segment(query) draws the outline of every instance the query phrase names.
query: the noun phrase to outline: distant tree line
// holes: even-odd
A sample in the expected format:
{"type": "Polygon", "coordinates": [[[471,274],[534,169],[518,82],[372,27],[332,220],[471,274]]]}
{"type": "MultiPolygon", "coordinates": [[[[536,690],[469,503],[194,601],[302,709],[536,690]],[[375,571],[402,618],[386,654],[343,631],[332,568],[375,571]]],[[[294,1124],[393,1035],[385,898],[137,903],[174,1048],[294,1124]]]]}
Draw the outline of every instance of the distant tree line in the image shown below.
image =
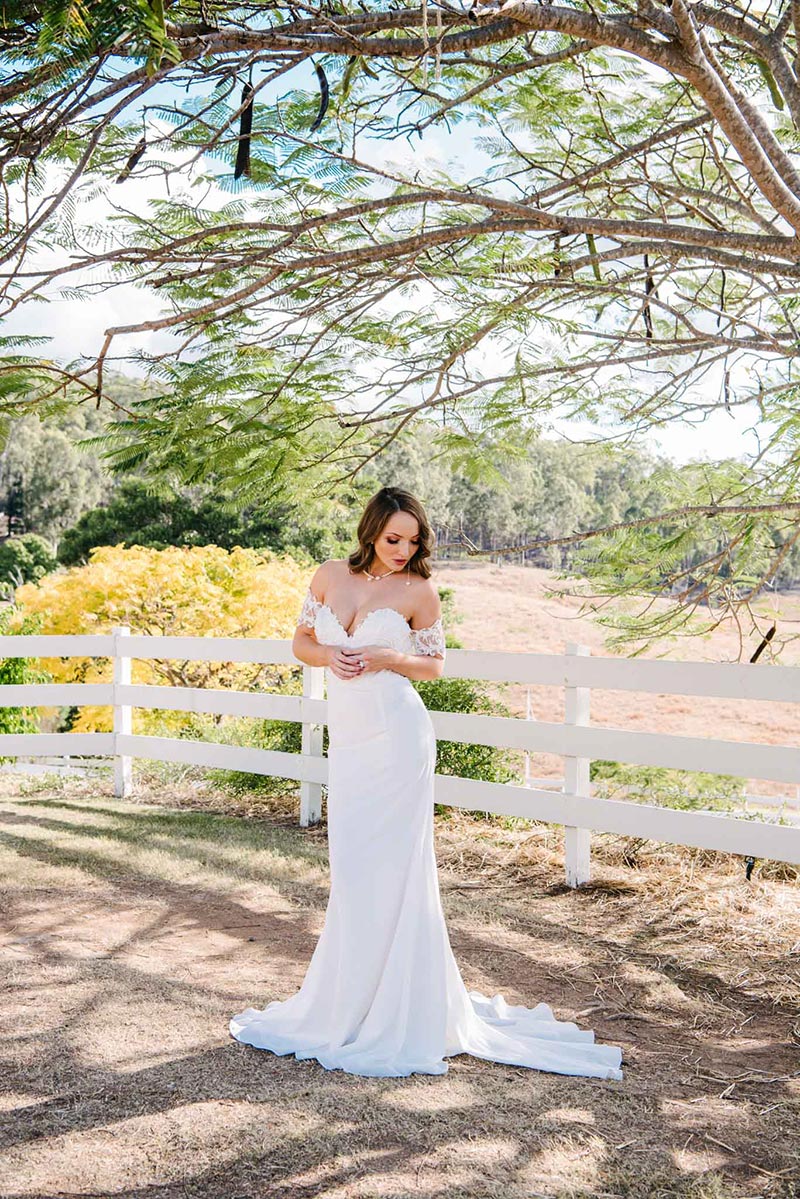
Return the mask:
{"type": "MultiPolygon", "coordinates": [[[[526,446],[518,458],[493,461],[489,444],[482,472],[461,470],[459,463],[435,455],[420,425],[394,441],[365,469],[352,493],[335,498],[311,494],[306,502],[248,501],[224,485],[162,486],[134,472],[115,477],[104,468],[101,447],[107,416],[93,407],[72,408],[44,423],[31,414],[12,422],[0,461],[0,582],[7,586],[39,578],[57,566],[84,563],[96,545],[155,547],[207,545],[272,549],[312,561],[346,554],[352,548],[354,528],[362,502],[383,483],[401,484],[423,499],[437,534],[439,559],[465,558],[466,546],[483,552],[498,548],[497,561],[514,561],[561,570],[583,564],[590,571],[587,545],[546,544],[509,554],[508,547],[543,542],[582,530],[606,528],[660,512],[696,489],[699,473],[746,470],[740,462],[680,466],[642,451],[542,440],[526,446]]],[[[669,592],[670,571],[690,580],[693,566],[708,559],[709,547],[692,534],[664,557],[664,572],[656,581],[669,592]]],[[[800,580],[800,544],[793,545],[772,582],[786,588],[800,580]]],[[[648,529],[668,547],[676,543],[668,529],[648,529]]],[[[137,380],[117,379],[121,396],[137,388],[137,380]]],[[[720,552],[719,575],[724,578],[730,566],[720,552]]],[[[629,562],[620,564],[620,580],[629,562]]],[[[629,540],[624,553],[634,554],[629,540]]]]}

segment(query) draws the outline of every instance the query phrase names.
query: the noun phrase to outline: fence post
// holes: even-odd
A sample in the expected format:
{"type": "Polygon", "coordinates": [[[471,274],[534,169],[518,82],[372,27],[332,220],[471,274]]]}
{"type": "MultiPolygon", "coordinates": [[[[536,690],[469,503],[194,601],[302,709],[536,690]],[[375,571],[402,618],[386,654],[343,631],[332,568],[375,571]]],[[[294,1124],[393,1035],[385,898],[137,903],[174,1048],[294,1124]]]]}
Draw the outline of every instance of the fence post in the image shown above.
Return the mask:
{"type": "MultiPolygon", "coordinates": [[[[304,827],[320,821],[321,815],[322,784],[314,782],[302,781],[300,791],[300,825],[304,827]]],[[[323,739],[323,725],[303,720],[302,727],[301,754],[322,757],[323,739]]],[[[303,697],[313,699],[324,699],[324,668],[303,664],[303,697]]]]}
{"type": "MultiPolygon", "coordinates": [[[[526,787],[531,785],[530,752],[525,749],[524,756],[524,784],[526,787]]],[[[526,687],[526,720],[532,720],[532,711],[530,687],[526,687]]]]}
{"type": "Polygon", "coordinates": [[[124,640],[130,633],[130,626],[118,626],[113,631],[113,725],[115,757],[114,762],[114,793],[116,797],[125,798],[130,796],[132,789],[132,758],[118,753],[116,743],[118,735],[130,735],[132,731],[132,710],[130,706],[120,702],[119,688],[131,684],[131,658],[126,655],[124,640]]]}
{"type": "MultiPolygon", "coordinates": [[[[575,887],[590,880],[590,845],[591,833],[589,829],[565,825],[565,864],[567,886],[575,887]]],[[[565,689],[565,725],[588,725],[590,720],[590,688],[567,685],[565,689]]],[[[590,781],[589,758],[564,756],[564,793],[589,796],[590,781]]],[[[569,642],[565,648],[568,655],[588,656],[591,649],[587,646],[569,642]]]]}

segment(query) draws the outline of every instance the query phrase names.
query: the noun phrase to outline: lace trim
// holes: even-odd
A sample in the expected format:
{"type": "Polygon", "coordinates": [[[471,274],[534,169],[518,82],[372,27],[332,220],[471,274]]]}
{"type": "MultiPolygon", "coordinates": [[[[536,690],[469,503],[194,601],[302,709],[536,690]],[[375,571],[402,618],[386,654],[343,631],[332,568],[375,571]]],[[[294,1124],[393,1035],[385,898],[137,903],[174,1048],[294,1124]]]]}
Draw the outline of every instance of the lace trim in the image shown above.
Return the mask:
{"type": "MultiPolygon", "coordinates": [[[[437,618],[433,625],[423,629],[416,630],[409,628],[413,646],[413,652],[425,655],[441,655],[442,659],[446,657],[445,636],[441,618],[437,618]]],[[[314,596],[308,587],[297,620],[297,624],[314,628],[318,612],[325,605],[314,596]]]]}
{"type": "Polygon", "coordinates": [[[323,605],[321,601],[317,600],[309,588],[304,598],[296,623],[299,625],[305,625],[313,628],[315,624],[316,616],[318,612],[323,605]]]}
{"type": "Polygon", "coordinates": [[[426,628],[417,630],[411,629],[412,640],[414,644],[414,652],[418,654],[433,655],[441,655],[442,659],[446,659],[445,636],[441,618],[437,618],[433,625],[426,628]]]}

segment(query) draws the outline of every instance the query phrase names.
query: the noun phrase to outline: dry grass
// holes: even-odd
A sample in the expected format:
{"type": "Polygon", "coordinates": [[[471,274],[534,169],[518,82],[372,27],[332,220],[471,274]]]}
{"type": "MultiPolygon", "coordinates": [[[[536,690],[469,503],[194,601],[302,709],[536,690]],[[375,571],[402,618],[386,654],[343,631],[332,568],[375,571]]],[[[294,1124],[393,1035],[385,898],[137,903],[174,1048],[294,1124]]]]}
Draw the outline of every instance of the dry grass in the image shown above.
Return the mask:
{"type": "Polygon", "coordinates": [[[2,1194],[254,1198],[421,1196],[515,1199],[525,1196],[727,1199],[745,1196],[795,1197],[800,1179],[800,1027],[800,910],[797,881],[758,873],[747,884],[740,860],[686,850],[639,850],[638,866],[623,865],[633,843],[597,837],[593,883],[575,893],[563,885],[558,831],[514,821],[479,822],[462,812],[436,819],[442,893],[452,942],[467,985],[529,1005],[545,998],[560,1016],[594,1028],[599,1040],[623,1045],[625,1077],[620,1083],[574,1078],[455,1056],[446,1076],[367,1080],[241,1046],[228,1038],[227,1019],[247,1004],[289,995],[298,987],[322,925],[328,885],[325,825],[301,831],[293,804],[248,806],[249,820],[231,812],[231,799],[184,783],[124,804],[96,785],[5,779],[0,812],[4,1001],[2,1194]]]}
{"type": "MultiPolygon", "coordinates": [[[[0,1061],[0,1194],[28,1199],[70,1195],[139,1199],[308,1199],[363,1199],[420,1196],[442,1199],[796,1199],[800,1192],[800,884],[793,868],[759,862],[748,883],[741,858],[608,836],[593,838],[593,882],[575,892],[564,886],[560,829],[501,818],[483,822],[457,810],[436,818],[436,846],[446,920],[466,984],[517,1003],[550,1002],[558,1016],[595,1029],[598,1040],[623,1046],[623,1082],[573,1078],[457,1056],[444,1076],[369,1080],[241,1046],[227,1035],[230,1014],[292,993],[300,984],[321,928],[328,892],[326,827],[297,828],[297,801],[232,797],[151,768],[133,803],[115,802],[107,784],[0,778],[0,896],[5,1040],[0,1061]]],[[[584,641],[602,654],[602,634],[588,621],[575,622],[578,602],[546,599],[544,571],[448,567],[440,572],[467,618],[455,630],[466,646],[557,652],[566,640],[584,641]]],[[[764,706],[594,693],[596,723],[798,744],[800,705],[764,706]]],[[[671,656],[735,659],[730,633],[668,651],[671,656]]],[[[544,687],[534,694],[538,717],[559,720],[560,694],[544,687]]],[[[560,761],[543,759],[533,766],[542,775],[560,773],[560,761]]],[[[512,708],[524,712],[524,694],[511,688],[512,708]]]]}

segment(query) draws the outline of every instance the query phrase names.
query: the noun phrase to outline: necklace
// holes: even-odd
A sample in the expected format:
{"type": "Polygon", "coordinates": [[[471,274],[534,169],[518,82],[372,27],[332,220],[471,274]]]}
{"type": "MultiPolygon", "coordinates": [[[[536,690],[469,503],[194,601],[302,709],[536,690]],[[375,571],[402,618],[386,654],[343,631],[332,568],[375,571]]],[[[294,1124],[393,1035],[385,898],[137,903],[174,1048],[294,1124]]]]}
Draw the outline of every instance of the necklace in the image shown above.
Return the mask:
{"type": "MultiPolygon", "coordinates": [[[[364,567],[364,572],[369,582],[376,581],[393,574],[399,573],[398,571],[390,570],[381,575],[373,575],[364,567]]],[[[410,578],[407,577],[406,586],[410,586],[410,578]]],[[[410,561],[409,566],[406,570],[410,569],[410,561]]]]}

